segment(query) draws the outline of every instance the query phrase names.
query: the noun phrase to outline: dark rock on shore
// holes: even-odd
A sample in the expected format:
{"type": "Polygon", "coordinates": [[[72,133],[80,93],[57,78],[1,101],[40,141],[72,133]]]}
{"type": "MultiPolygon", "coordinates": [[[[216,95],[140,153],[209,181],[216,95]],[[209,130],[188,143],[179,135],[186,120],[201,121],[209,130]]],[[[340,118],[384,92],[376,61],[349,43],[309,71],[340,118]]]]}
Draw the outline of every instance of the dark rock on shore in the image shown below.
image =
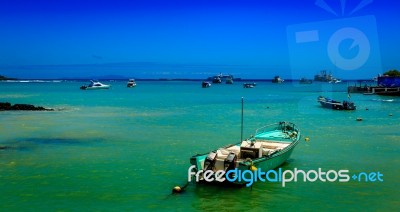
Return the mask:
{"type": "Polygon", "coordinates": [[[0,146],[0,150],[6,150],[13,149],[13,147],[7,146],[0,146]]]}
{"type": "Polygon", "coordinates": [[[0,75],[0,81],[5,80],[16,80],[16,78],[10,78],[0,75]]]}
{"type": "Polygon", "coordinates": [[[21,110],[38,111],[54,111],[54,109],[41,107],[42,106],[36,106],[28,104],[16,104],[12,105],[8,102],[0,102],[0,111],[9,110],[21,110]]]}

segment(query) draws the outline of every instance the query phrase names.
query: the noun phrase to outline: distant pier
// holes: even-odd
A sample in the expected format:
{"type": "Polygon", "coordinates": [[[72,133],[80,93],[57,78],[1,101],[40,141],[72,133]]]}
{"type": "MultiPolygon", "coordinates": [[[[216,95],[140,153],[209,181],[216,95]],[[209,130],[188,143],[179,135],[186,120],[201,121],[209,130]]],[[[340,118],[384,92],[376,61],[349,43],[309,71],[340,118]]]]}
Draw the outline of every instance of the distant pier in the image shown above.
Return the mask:
{"type": "Polygon", "coordinates": [[[348,87],[348,93],[362,93],[367,95],[372,94],[382,95],[393,96],[400,96],[400,86],[399,82],[400,78],[396,77],[395,77],[382,76],[378,77],[377,85],[372,85],[367,83],[369,82],[365,81],[359,81],[359,86],[356,85],[348,87]],[[364,85],[361,84],[364,83],[364,85]]]}

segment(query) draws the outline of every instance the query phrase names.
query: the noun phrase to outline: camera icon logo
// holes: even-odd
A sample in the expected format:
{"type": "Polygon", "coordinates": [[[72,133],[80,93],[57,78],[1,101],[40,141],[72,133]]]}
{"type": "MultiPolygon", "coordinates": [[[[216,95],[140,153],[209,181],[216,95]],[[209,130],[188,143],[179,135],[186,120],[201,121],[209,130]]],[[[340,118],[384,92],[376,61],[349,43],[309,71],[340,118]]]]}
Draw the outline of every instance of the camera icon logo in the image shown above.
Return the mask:
{"type": "Polygon", "coordinates": [[[381,71],[381,64],[379,48],[378,36],[375,17],[371,15],[365,16],[348,18],[293,25],[287,27],[287,35],[292,74],[292,79],[298,79],[305,76],[312,76],[321,70],[326,69],[336,70],[335,75],[346,78],[357,78],[357,76],[374,76],[381,71]]]}
{"type": "Polygon", "coordinates": [[[335,64],[339,68],[346,70],[354,70],[359,68],[363,66],[367,61],[369,57],[370,53],[370,46],[369,41],[367,37],[363,32],[356,28],[349,27],[345,27],[336,31],[330,38],[328,42],[328,55],[331,62],[335,64]],[[348,39],[353,41],[349,49],[350,51],[354,48],[358,48],[357,54],[352,58],[346,58],[346,56],[342,55],[340,51],[340,44],[348,39]]]}

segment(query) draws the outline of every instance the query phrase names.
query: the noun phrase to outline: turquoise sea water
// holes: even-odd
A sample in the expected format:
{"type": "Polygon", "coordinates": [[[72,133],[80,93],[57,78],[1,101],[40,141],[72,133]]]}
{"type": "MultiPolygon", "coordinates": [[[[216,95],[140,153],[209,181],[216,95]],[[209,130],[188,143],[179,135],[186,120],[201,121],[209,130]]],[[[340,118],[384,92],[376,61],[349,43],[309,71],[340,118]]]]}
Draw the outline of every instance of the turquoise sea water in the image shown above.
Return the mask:
{"type": "Polygon", "coordinates": [[[388,211],[400,208],[399,176],[400,108],[400,98],[353,94],[351,98],[357,106],[357,111],[337,111],[321,108],[316,99],[320,94],[339,100],[347,100],[346,83],[300,85],[296,83],[273,84],[269,82],[259,82],[254,89],[244,89],[241,83],[215,85],[203,90],[198,82],[139,82],[136,88],[126,89],[126,82],[103,82],[112,84],[112,90],[79,91],[80,82],[18,83],[0,82],[0,102],[25,103],[61,109],[53,112],[0,111],[0,145],[12,147],[6,150],[0,150],[0,211],[22,210],[43,211],[80,211],[85,210],[108,211],[183,210],[289,210],[351,210],[388,211]],[[348,169],[350,174],[362,172],[379,172],[383,174],[383,182],[359,182],[352,179],[348,182],[290,182],[284,187],[279,183],[256,182],[252,188],[236,188],[191,184],[182,195],[171,195],[171,188],[186,183],[189,158],[194,154],[207,152],[223,145],[240,141],[241,97],[245,99],[244,136],[248,137],[258,128],[267,124],[285,120],[295,123],[301,129],[303,137],[310,137],[309,143],[302,140],[293,153],[290,160],[281,167],[285,170],[301,169],[306,170],[335,170],[348,169]],[[363,121],[357,122],[356,117],[362,117],[363,121]]]}

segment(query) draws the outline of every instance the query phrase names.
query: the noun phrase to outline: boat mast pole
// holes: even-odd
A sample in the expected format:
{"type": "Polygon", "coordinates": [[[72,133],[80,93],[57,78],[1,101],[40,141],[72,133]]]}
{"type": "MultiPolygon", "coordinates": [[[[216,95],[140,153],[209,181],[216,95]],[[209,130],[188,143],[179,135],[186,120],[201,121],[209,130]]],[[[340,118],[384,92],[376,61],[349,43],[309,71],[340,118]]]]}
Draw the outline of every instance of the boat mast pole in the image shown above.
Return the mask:
{"type": "Polygon", "coordinates": [[[243,140],[243,113],[244,105],[243,107],[244,103],[244,99],[242,96],[242,100],[241,104],[242,102],[241,115],[241,141],[240,142],[244,141],[243,140]]]}

